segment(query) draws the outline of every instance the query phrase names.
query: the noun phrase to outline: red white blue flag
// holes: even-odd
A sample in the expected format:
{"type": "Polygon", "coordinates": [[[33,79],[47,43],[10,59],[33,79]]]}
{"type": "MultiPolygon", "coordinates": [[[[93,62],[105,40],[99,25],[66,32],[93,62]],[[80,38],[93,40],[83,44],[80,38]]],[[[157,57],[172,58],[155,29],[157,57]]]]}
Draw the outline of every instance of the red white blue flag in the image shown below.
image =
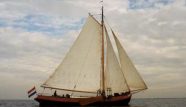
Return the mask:
{"type": "Polygon", "coordinates": [[[33,88],[28,91],[28,96],[29,98],[37,93],[35,87],[35,85],[33,88]]]}

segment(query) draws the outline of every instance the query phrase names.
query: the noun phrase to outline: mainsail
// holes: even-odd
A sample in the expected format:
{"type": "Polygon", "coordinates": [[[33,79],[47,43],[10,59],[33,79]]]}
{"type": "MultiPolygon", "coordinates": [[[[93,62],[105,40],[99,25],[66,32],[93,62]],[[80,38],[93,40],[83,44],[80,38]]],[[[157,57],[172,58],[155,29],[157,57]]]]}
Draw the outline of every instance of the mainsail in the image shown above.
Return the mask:
{"type": "Polygon", "coordinates": [[[89,16],[84,26],[77,39],[66,56],[63,61],[58,67],[55,71],[53,75],[45,82],[43,86],[46,87],[65,89],[78,91],[95,92],[99,89],[100,89],[100,83],[101,59],[101,25],[91,16],[89,16]]]}
{"type": "Polygon", "coordinates": [[[121,67],[122,70],[125,76],[127,82],[131,91],[137,91],[147,89],[147,87],[145,83],[137,71],[135,67],[125,51],[118,39],[113,31],[112,30],[113,37],[114,35],[114,40],[115,40],[118,51],[120,61],[121,67]]]}

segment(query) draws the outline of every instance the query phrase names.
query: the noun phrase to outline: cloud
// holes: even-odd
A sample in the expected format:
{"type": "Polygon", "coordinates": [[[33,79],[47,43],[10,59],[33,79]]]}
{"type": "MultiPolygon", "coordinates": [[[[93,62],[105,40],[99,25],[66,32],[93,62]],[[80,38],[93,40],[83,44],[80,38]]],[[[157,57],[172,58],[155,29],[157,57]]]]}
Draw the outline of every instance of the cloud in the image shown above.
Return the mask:
{"type": "Polygon", "coordinates": [[[23,29],[30,32],[41,32],[45,33],[49,35],[57,36],[59,35],[63,35],[69,31],[67,30],[79,30],[82,26],[85,20],[85,18],[78,19],[76,20],[71,20],[71,21],[64,19],[66,20],[60,20],[60,18],[58,17],[50,17],[45,15],[35,14],[29,14],[19,19],[13,20],[12,21],[5,19],[2,18],[0,22],[0,27],[10,27],[18,29],[23,29]]]}
{"type": "MultiPolygon", "coordinates": [[[[42,33],[37,32],[28,32],[21,29],[5,28],[0,28],[0,60],[1,58],[0,66],[0,78],[3,79],[7,80],[7,84],[1,85],[0,87],[2,90],[6,90],[7,85],[10,85],[10,87],[16,86],[17,89],[13,92],[20,92],[19,89],[22,88],[25,90],[25,87],[32,87],[31,84],[32,82],[32,85],[40,83],[39,85],[46,80],[46,76],[47,78],[55,69],[59,64],[68,50],[68,49],[72,44],[76,37],[79,31],[72,31],[61,38],[62,37],[54,36],[49,36],[42,33]],[[26,82],[21,85],[19,81],[24,81],[26,82]],[[19,87],[20,84],[22,87],[19,87]]],[[[18,98],[22,99],[27,97],[27,96],[24,92],[19,96],[15,96],[11,97],[12,95],[10,94],[6,95],[3,93],[1,93],[1,99],[8,98],[18,98]]],[[[12,89],[8,90],[9,91],[12,89]]]]}
{"type": "Polygon", "coordinates": [[[158,8],[160,6],[164,5],[168,5],[174,2],[174,0],[129,0],[129,9],[137,9],[152,8],[158,8]]]}

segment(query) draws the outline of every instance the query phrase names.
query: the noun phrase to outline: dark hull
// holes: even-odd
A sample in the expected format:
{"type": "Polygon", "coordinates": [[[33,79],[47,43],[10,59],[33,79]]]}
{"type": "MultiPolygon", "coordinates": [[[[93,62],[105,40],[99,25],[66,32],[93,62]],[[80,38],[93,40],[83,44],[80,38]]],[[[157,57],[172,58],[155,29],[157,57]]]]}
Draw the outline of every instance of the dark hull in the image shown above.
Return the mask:
{"type": "Polygon", "coordinates": [[[101,96],[86,98],[66,98],[50,96],[45,96],[39,95],[34,99],[40,103],[40,107],[52,107],[69,106],[85,106],[89,105],[96,106],[104,105],[105,107],[105,105],[110,106],[115,106],[128,105],[129,101],[130,103],[131,95],[127,95],[115,96],[106,99],[101,96]]]}

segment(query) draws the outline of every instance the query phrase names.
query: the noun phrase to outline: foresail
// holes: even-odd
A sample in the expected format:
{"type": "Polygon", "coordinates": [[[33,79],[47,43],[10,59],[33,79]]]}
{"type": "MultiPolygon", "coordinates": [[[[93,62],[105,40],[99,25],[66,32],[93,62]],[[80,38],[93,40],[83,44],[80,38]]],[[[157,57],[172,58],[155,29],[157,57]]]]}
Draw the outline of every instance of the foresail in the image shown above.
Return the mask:
{"type": "Polygon", "coordinates": [[[63,60],[63,61],[58,67],[54,73],[43,85],[43,86],[63,89],[74,90],[86,91],[95,92],[99,89],[100,89],[100,81],[101,61],[101,25],[91,16],[89,16],[83,28],[78,37],[69,51],[63,60]]]}
{"type": "Polygon", "coordinates": [[[112,33],[114,37],[117,47],[120,61],[121,67],[122,70],[125,76],[127,82],[129,86],[131,91],[134,91],[146,89],[147,87],[143,80],[137,71],[135,67],[125,51],[121,44],[116,36],[112,30],[112,33]]]}
{"type": "Polygon", "coordinates": [[[107,32],[105,28],[106,33],[107,47],[107,56],[106,60],[107,58],[106,62],[107,60],[106,65],[106,79],[107,87],[112,89],[113,94],[114,93],[118,93],[125,92],[129,91],[129,89],[126,82],[125,78],[120,66],[115,53],[109,37],[107,32]]]}

